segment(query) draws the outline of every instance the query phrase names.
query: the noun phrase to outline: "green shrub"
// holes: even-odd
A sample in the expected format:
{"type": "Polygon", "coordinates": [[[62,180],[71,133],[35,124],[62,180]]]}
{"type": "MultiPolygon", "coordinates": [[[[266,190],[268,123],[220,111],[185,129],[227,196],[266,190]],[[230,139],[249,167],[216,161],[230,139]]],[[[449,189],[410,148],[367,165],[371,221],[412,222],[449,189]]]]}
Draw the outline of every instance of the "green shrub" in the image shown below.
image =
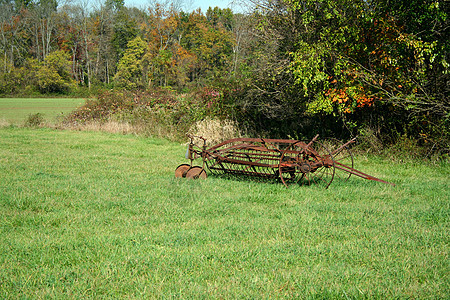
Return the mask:
{"type": "Polygon", "coordinates": [[[27,127],[37,127],[43,124],[44,123],[44,119],[43,114],[39,113],[34,113],[36,114],[29,114],[25,122],[24,126],[27,127]]]}

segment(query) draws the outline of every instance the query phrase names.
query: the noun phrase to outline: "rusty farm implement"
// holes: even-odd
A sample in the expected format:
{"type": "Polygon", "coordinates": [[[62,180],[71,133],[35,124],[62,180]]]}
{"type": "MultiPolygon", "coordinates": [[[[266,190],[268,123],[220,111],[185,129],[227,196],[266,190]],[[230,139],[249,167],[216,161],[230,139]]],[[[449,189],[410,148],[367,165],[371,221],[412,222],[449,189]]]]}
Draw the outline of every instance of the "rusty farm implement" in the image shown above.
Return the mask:
{"type": "Polygon", "coordinates": [[[280,179],[285,186],[293,184],[320,184],[327,188],[336,177],[347,180],[352,174],[363,178],[393,185],[393,184],[354,169],[353,154],[348,146],[356,141],[353,139],[345,143],[340,143],[336,141],[329,141],[322,143],[317,140],[318,134],[308,143],[299,140],[281,139],[247,138],[237,138],[228,140],[211,147],[207,147],[205,138],[197,136],[189,136],[190,141],[185,157],[190,160],[190,164],[182,164],[175,169],[175,176],[194,179],[207,177],[206,169],[213,174],[221,174],[242,175],[272,179],[280,179]],[[194,166],[194,161],[201,158],[202,166],[194,166]],[[200,140],[202,145],[194,144],[195,139],[200,140]]]}

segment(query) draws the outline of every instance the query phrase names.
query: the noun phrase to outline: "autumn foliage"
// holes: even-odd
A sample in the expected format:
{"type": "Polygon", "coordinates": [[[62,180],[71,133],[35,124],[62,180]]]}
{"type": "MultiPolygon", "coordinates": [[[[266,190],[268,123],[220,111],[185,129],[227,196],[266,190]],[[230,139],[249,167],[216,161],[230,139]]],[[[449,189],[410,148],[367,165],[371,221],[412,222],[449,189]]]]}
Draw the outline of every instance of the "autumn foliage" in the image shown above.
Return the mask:
{"type": "Polygon", "coordinates": [[[230,9],[210,8],[205,12],[198,9],[186,11],[176,1],[154,2],[146,8],[126,7],[123,1],[109,0],[92,7],[86,2],[61,4],[53,0],[35,2],[6,0],[2,2],[3,13],[0,17],[0,95],[62,94],[67,95],[99,95],[97,103],[90,103],[72,116],[81,118],[108,118],[119,114],[119,108],[130,113],[161,109],[170,114],[171,124],[184,130],[184,125],[212,115],[239,121],[249,132],[274,137],[309,137],[317,133],[345,138],[369,132],[384,145],[406,138],[443,153],[449,151],[450,106],[449,67],[449,1],[439,0],[420,1],[354,0],[247,0],[249,11],[237,13],[230,9]],[[148,103],[160,98],[163,90],[172,100],[157,105],[148,103]],[[157,90],[159,97],[151,96],[157,90]]]}

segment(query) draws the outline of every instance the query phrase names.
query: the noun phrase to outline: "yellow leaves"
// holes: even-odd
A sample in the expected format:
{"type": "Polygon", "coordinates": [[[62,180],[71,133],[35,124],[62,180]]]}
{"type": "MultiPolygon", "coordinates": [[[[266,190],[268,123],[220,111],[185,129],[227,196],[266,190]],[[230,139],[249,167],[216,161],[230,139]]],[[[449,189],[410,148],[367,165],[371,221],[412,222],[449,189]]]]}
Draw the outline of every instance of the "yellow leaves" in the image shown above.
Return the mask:
{"type": "Polygon", "coordinates": [[[325,97],[323,97],[318,94],[318,95],[315,100],[307,105],[307,112],[311,114],[314,114],[320,112],[324,112],[330,114],[333,112],[333,107],[331,102],[325,97]]]}

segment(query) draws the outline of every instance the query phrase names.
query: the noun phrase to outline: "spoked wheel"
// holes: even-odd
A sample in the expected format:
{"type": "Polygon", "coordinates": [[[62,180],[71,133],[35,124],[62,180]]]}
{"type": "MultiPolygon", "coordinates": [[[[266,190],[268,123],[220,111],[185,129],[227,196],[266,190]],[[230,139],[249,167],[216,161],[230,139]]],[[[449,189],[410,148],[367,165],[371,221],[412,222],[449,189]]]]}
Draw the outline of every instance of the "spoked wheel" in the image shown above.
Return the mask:
{"type": "Polygon", "coordinates": [[[191,179],[198,179],[198,178],[202,179],[206,179],[207,177],[207,175],[205,171],[202,167],[196,166],[194,166],[188,170],[186,174],[186,178],[191,179]]]}
{"type": "Polygon", "coordinates": [[[178,178],[186,177],[186,174],[190,168],[190,165],[188,164],[182,164],[178,166],[175,171],[175,177],[178,178]]]}
{"type": "Polygon", "coordinates": [[[292,144],[282,152],[279,164],[279,175],[282,182],[287,186],[294,184],[307,185],[316,184],[324,186],[326,188],[330,185],[333,180],[335,172],[333,157],[329,150],[322,144],[316,141],[310,146],[303,142],[297,142],[292,144]]]}
{"type": "MultiPolygon", "coordinates": [[[[324,142],[324,143],[329,150],[330,150],[334,160],[336,169],[339,169],[339,164],[345,165],[353,169],[354,167],[354,163],[352,151],[348,145],[346,146],[340,141],[336,139],[331,139],[324,142]]],[[[348,180],[352,174],[350,173],[340,171],[335,173],[335,177],[344,181],[348,180]]]]}

